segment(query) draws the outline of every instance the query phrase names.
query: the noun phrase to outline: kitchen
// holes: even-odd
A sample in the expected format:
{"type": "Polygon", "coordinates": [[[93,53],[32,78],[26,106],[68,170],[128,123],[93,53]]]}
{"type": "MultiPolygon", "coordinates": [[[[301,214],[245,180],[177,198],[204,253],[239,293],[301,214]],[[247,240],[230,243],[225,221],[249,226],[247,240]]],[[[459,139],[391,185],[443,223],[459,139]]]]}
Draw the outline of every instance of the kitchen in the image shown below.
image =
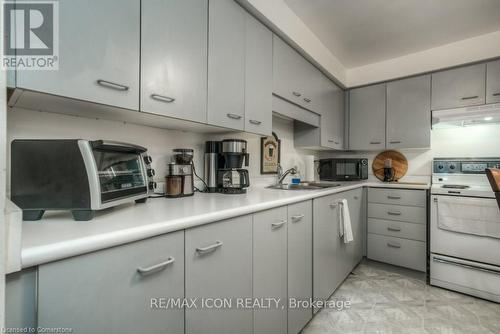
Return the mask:
{"type": "Polygon", "coordinates": [[[144,0],[3,1],[4,45],[3,61],[0,153],[1,223],[0,301],[0,327],[3,332],[142,333],[367,333],[500,332],[500,225],[494,175],[500,167],[500,4],[494,0],[455,0],[394,2],[385,0],[334,1],[276,0],[144,0]],[[23,67],[36,55],[38,68],[23,67]]]}

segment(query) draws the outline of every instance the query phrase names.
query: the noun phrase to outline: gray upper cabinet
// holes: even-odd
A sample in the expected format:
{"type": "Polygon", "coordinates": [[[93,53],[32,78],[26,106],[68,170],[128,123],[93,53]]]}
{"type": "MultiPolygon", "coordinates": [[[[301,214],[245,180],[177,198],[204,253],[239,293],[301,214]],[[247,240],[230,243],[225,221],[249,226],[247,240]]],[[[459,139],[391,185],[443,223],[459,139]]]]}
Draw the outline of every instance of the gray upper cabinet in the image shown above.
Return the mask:
{"type": "MultiPolygon", "coordinates": [[[[312,201],[305,201],[288,206],[288,297],[290,301],[309,301],[312,297],[312,228],[313,224],[312,209],[312,201]]],[[[288,311],[288,333],[293,334],[299,333],[312,317],[312,308],[290,307],[288,311]]]]}
{"type": "Polygon", "coordinates": [[[479,64],[468,66],[450,70],[439,72],[432,74],[432,110],[443,109],[484,104],[485,102],[486,64],[479,64]]]}
{"type": "Polygon", "coordinates": [[[430,148],[431,119],[431,110],[430,105],[431,95],[431,79],[430,75],[421,76],[387,83],[387,148],[393,149],[402,148],[430,148]]]}
{"type": "Polygon", "coordinates": [[[101,333],[167,333],[184,334],[184,312],[183,308],[163,309],[151,308],[152,303],[151,298],[184,298],[184,232],[180,231],[130,244],[42,265],[38,269],[38,326],[46,328],[72,328],[74,334],[101,333]]]}
{"type": "Polygon", "coordinates": [[[385,148],[386,109],[386,83],[354,89],[349,92],[349,150],[379,150],[385,148]]]}
{"type": "Polygon", "coordinates": [[[253,297],[258,299],[263,298],[275,298],[280,299],[281,305],[267,309],[254,309],[254,334],[264,334],[268,333],[287,334],[287,311],[286,313],[287,286],[287,207],[285,206],[254,214],[253,219],[253,297]]]}
{"type": "Polygon", "coordinates": [[[59,64],[59,69],[52,71],[17,71],[17,79],[16,86],[25,89],[36,91],[135,110],[139,110],[139,84],[140,2],[135,0],[106,0],[98,1],[75,0],[59,2],[59,64]]]}
{"type": "Polygon", "coordinates": [[[208,103],[207,118],[209,124],[215,125],[238,130],[244,130],[245,124],[245,49],[246,11],[233,0],[211,0],[209,4],[208,63],[208,103]]]}
{"type": "Polygon", "coordinates": [[[487,63],[487,73],[486,94],[486,103],[500,103],[500,60],[487,63]]]}
{"type": "Polygon", "coordinates": [[[321,146],[328,148],[339,150],[343,149],[344,125],[344,94],[343,90],[325,77],[324,76],[326,90],[321,98],[323,109],[321,117],[321,146]]]}
{"type": "Polygon", "coordinates": [[[248,13],[246,15],[245,78],[245,131],[262,135],[270,135],[272,132],[272,81],[273,72],[272,51],[273,35],[271,31],[248,13]]]}
{"type": "Polygon", "coordinates": [[[142,0],[141,8],[141,111],[177,118],[205,123],[207,118],[206,113],[207,85],[207,22],[208,0],[176,0],[172,1],[156,0],[142,0]]]}
{"type": "Polygon", "coordinates": [[[252,298],[252,215],[241,217],[202,226],[186,230],[185,239],[186,248],[185,253],[186,259],[185,278],[186,298],[198,298],[198,302],[203,298],[229,298],[233,303],[233,308],[215,309],[198,307],[197,309],[191,308],[186,309],[186,334],[218,333],[223,334],[252,334],[253,322],[253,313],[251,309],[236,309],[236,298],[252,298]]]}

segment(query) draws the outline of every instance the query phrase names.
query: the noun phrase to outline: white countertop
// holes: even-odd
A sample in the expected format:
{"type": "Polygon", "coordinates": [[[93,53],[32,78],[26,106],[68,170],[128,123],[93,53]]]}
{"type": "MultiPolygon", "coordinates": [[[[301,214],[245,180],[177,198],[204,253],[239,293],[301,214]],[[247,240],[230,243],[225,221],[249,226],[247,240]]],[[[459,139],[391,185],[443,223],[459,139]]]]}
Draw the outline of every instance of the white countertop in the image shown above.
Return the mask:
{"type": "Polygon", "coordinates": [[[75,222],[68,211],[47,211],[41,221],[23,221],[21,261],[23,269],[29,267],[114,246],[200,225],[316,198],[365,186],[413,189],[429,189],[429,184],[365,182],[343,182],[340,187],[317,190],[275,190],[262,187],[251,187],[246,194],[233,195],[197,193],[191,197],[174,199],[160,198],[151,198],[144,204],[127,204],[98,212],[92,221],[75,222]]]}

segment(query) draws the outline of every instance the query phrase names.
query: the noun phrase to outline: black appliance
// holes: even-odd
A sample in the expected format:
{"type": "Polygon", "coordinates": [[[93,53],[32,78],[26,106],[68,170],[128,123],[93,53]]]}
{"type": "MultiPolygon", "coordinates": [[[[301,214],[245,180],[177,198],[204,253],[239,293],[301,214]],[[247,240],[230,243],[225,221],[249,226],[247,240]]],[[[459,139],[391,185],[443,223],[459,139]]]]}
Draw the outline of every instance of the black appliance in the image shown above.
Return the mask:
{"type": "Polygon", "coordinates": [[[74,139],[70,140],[14,140],[11,144],[11,200],[23,210],[23,220],[40,220],[46,210],[71,210],[75,220],[89,220],[93,218],[95,211],[132,201],[144,203],[155,184],[148,179],[154,176],[154,171],[150,166],[152,160],[146,153],[146,148],[131,144],[99,140],[94,141],[74,139]]]}
{"type": "Polygon", "coordinates": [[[359,158],[343,159],[331,158],[329,159],[320,159],[319,161],[318,172],[320,180],[325,181],[347,181],[364,180],[368,179],[368,159],[357,159],[359,158]]]}

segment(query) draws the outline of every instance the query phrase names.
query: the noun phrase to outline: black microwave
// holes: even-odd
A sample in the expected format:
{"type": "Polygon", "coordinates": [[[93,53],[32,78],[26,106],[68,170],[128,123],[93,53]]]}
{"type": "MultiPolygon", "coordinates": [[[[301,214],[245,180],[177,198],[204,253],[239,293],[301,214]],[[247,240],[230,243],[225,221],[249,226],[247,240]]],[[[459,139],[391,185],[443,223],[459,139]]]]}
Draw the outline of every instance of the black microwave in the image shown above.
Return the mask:
{"type": "Polygon", "coordinates": [[[320,159],[319,161],[318,172],[320,180],[325,181],[345,181],[364,180],[368,179],[368,159],[336,159],[332,158],[330,159],[320,159]]]}

